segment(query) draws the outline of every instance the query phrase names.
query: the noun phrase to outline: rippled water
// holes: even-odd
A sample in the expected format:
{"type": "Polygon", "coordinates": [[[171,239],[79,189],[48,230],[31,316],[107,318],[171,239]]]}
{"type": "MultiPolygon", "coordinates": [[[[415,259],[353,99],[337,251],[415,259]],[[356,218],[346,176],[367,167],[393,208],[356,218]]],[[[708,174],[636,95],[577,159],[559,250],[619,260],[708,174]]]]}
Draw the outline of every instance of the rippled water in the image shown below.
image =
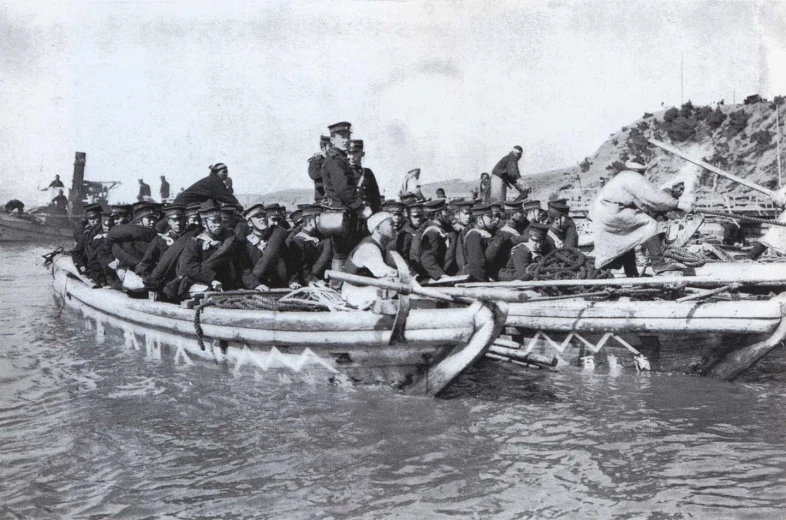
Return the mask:
{"type": "Polygon", "coordinates": [[[786,365],[784,354],[734,385],[683,375],[604,374],[571,370],[553,374],[490,361],[483,362],[452,387],[445,399],[406,397],[384,388],[353,388],[287,383],[209,363],[175,364],[171,356],[155,361],[125,346],[121,335],[108,333],[102,340],[72,311],[59,312],[40,258],[45,247],[0,246],[0,518],[637,518],[786,518],[786,379],[777,367],[786,365]]]}

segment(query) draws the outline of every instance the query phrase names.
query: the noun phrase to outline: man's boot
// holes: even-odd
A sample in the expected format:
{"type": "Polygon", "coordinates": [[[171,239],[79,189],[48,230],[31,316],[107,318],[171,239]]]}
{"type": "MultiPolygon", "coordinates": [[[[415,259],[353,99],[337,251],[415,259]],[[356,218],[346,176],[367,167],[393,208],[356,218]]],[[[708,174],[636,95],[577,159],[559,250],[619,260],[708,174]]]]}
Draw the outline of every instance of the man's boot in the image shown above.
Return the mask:
{"type": "Polygon", "coordinates": [[[663,247],[660,233],[647,240],[644,245],[646,246],[649,253],[650,260],[653,271],[656,275],[668,272],[683,272],[688,268],[684,264],[668,259],[663,256],[663,247]]]}
{"type": "Polygon", "coordinates": [[[759,242],[756,242],[750,252],[746,256],[746,258],[752,260],[756,260],[761,257],[764,252],[766,251],[767,247],[759,242]]]}
{"type": "Polygon", "coordinates": [[[518,191],[520,192],[520,196],[515,200],[527,200],[530,192],[531,188],[527,186],[523,183],[521,179],[517,179],[513,184],[518,191]]]}

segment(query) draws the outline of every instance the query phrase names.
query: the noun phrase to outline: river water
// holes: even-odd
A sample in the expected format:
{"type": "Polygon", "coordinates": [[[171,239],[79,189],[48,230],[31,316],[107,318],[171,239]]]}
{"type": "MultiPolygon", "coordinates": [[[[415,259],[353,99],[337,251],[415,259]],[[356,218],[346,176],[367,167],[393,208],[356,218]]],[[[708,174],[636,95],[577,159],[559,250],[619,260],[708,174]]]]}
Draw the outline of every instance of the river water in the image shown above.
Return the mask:
{"type": "Polygon", "coordinates": [[[353,388],[279,381],[210,363],[176,364],[170,355],[154,361],[125,345],[120,335],[97,336],[76,313],[58,308],[40,257],[48,247],[0,244],[0,518],[293,518],[631,518],[666,519],[689,518],[786,518],[786,377],[777,368],[786,364],[783,352],[754,373],[733,384],[682,375],[593,372],[570,368],[556,374],[485,360],[461,378],[443,399],[408,397],[383,388],[353,388]]]}

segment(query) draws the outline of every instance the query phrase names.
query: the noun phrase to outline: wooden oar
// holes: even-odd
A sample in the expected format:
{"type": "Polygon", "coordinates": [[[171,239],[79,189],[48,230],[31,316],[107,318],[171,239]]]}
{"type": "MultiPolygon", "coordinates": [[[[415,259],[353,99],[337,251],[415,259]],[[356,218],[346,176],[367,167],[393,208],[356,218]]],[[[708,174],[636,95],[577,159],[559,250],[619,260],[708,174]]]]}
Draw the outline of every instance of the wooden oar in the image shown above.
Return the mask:
{"type": "Polygon", "coordinates": [[[727,381],[733,380],[760,360],[772,350],[783,343],[786,338],[786,318],[782,318],[780,324],[769,338],[746,347],[733,351],[710,370],[710,376],[727,381]]]}
{"type": "Polygon", "coordinates": [[[745,179],[724,171],[712,165],[700,160],[691,158],[675,148],[660,141],[653,139],[648,139],[649,142],[687,161],[697,165],[709,171],[718,175],[765,194],[771,197],[776,196],[776,192],[745,179]]]}
{"type": "Polygon", "coordinates": [[[412,285],[404,284],[400,282],[355,275],[338,271],[329,270],[325,272],[325,278],[345,282],[355,285],[366,286],[371,286],[394,291],[404,294],[415,294],[443,301],[451,302],[456,301],[453,297],[442,293],[433,289],[428,289],[412,285]]]}
{"type": "Polygon", "coordinates": [[[729,291],[733,291],[738,289],[740,285],[737,283],[733,283],[718,288],[700,292],[680,298],[676,300],[679,303],[683,302],[696,300],[703,299],[722,292],[729,291]]]}
{"type": "MultiPolygon", "coordinates": [[[[777,285],[786,285],[786,272],[776,277],[770,276],[757,276],[750,272],[744,277],[739,274],[731,273],[720,274],[712,277],[696,276],[665,276],[630,278],[571,280],[524,281],[492,282],[463,284],[463,288],[474,288],[478,287],[487,288],[528,289],[555,287],[616,287],[637,285],[648,286],[686,285],[695,286],[718,286],[736,283],[744,285],[770,284],[777,285]]],[[[449,294],[455,294],[453,289],[446,288],[439,291],[449,294]]]]}

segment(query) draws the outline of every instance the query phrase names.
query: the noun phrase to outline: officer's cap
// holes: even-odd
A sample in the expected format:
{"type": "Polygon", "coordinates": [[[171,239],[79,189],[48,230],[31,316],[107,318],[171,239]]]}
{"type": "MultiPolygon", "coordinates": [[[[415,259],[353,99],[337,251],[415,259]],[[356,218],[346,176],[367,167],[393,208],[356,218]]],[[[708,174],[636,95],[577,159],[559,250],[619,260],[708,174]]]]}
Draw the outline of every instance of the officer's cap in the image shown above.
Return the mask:
{"type": "Polygon", "coordinates": [[[199,208],[199,212],[202,218],[206,218],[215,216],[220,214],[221,210],[220,206],[214,201],[214,200],[210,199],[200,204],[199,208]]]}
{"type": "Polygon", "coordinates": [[[422,215],[424,214],[424,210],[423,205],[422,203],[417,202],[407,206],[407,208],[409,215],[422,215]]]}
{"type": "Polygon", "coordinates": [[[85,214],[89,217],[99,217],[102,210],[102,206],[98,203],[93,203],[85,206],[84,209],[85,214]]]}
{"type": "Polygon", "coordinates": [[[541,202],[538,200],[528,200],[524,202],[523,201],[522,208],[525,212],[531,210],[538,209],[538,210],[542,209],[541,202]]]}
{"type": "Polygon", "coordinates": [[[330,143],[330,136],[321,135],[320,138],[320,147],[331,144],[330,143]]]}
{"type": "Polygon", "coordinates": [[[522,201],[506,201],[504,204],[504,208],[506,212],[515,212],[522,211],[523,203],[522,201]]]}
{"type": "Polygon", "coordinates": [[[261,213],[264,214],[265,212],[265,206],[262,204],[256,204],[248,208],[243,214],[243,218],[248,219],[257,216],[261,213]]]}
{"type": "Polygon", "coordinates": [[[475,205],[472,209],[473,214],[477,216],[488,215],[492,215],[492,206],[487,204],[480,204],[482,205],[475,205]]]}
{"type": "Polygon", "coordinates": [[[537,223],[531,223],[528,228],[529,237],[534,239],[545,240],[548,232],[549,226],[545,224],[537,223]]]}
{"type": "Polygon", "coordinates": [[[316,216],[322,213],[323,210],[321,206],[315,205],[309,205],[301,210],[303,217],[310,216],[316,216]]]}
{"type": "Polygon", "coordinates": [[[351,132],[351,123],[344,121],[345,122],[340,122],[333,124],[328,127],[331,137],[338,133],[343,132],[347,133],[351,132]]]}
{"type": "Polygon", "coordinates": [[[130,214],[132,209],[131,205],[126,205],[119,204],[111,206],[111,211],[112,215],[126,215],[130,214]]]}
{"type": "Polygon", "coordinates": [[[435,199],[424,203],[424,210],[428,212],[435,212],[442,209],[446,207],[446,203],[444,199],[435,199]]]}
{"type": "Polygon", "coordinates": [[[553,201],[548,202],[548,212],[553,215],[568,215],[570,210],[569,206],[563,202],[553,201]]]}
{"type": "Polygon", "coordinates": [[[186,208],[183,204],[169,204],[164,210],[167,217],[180,216],[185,216],[185,212],[186,208]]]}
{"type": "Polygon", "coordinates": [[[199,212],[200,204],[196,202],[187,205],[185,211],[185,215],[188,216],[197,215],[199,212]]]}
{"type": "Polygon", "coordinates": [[[398,201],[392,200],[388,200],[383,204],[383,208],[387,211],[391,213],[402,213],[405,208],[404,204],[398,201]]]}
{"type": "Polygon", "coordinates": [[[354,139],[356,140],[351,140],[350,143],[349,147],[350,151],[363,151],[364,147],[364,141],[361,139],[354,139]]]}
{"type": "Polygon", "coordinates": [[[151,204],[141,204],[136,207],[134,211],[133,220],[138,222],[141,218],[157,214],[156,213],[156,208],[151,204]]]}

